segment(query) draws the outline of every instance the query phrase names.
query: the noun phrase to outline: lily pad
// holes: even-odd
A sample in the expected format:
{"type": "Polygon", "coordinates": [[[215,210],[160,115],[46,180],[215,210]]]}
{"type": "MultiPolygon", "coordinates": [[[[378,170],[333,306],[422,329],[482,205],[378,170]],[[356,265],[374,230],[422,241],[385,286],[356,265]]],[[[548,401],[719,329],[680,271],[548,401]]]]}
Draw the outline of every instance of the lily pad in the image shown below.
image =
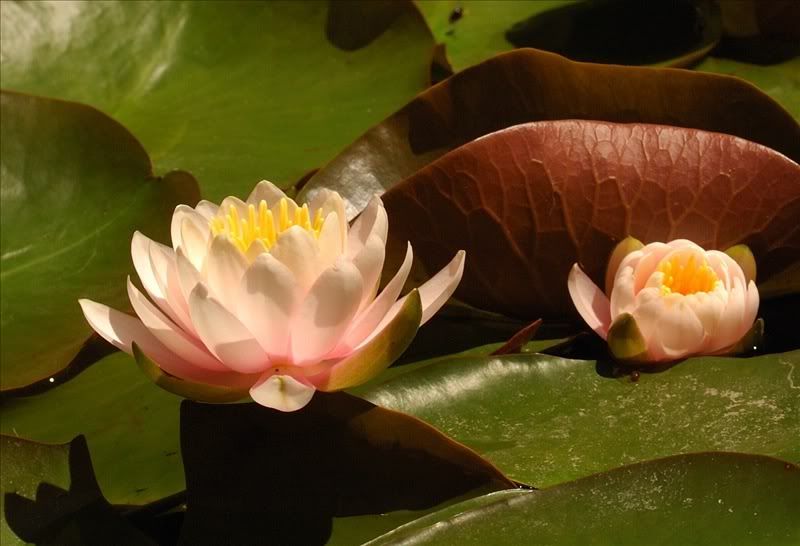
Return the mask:
{"type": "MultiPolygon", "coordinates": [[[[3,391],[43,380],[66,366],[92,332],[83,317],[76,300],[87,296],[116,306],[127,307],[124,277],[130,266],[130,237],[137,228],[152,238],[165,240],[173,208],[179,203],[194,203],[199,198],[196,181],[187,173],[173,172],[162,178],[154,178],[148,156],[132,135],[116,122],[91,107],[8,92],[1,93],[2,136],[0,189],[3,209],[0,233],[0,281],[2,285],[2,308],[0,362],[3,391]]],[[[4,5],[3,14],[15,9],[16,4],[4,5]]]]}
{"type": "Polygon", "coordinates": [[[0,408],[0,430],[7,435],[20,436],[41,442],[56,443],[66,442],[78,434],[86,435],[98,481],[106,498],[114,504],[144,504],[181,491],[185,485],[179,445],[179,406],[181,399],[157,387],[139,369],[132,357],[122,353],[115,353],[94,364],[75,378],[41,395],[4,400],[0,408]]]}
{"type": "Polygon", "coordinates": [[[332,157],[339,149],[426,87],[433,40],[419,13],[408,4],[397,11],[386,1],[365,20],[358,5],[339,7],[339,15],[359,21],[369,29],[362,47],[342,49],[337,25],[329,23],[329,2],[54,2],[10,3],[2,10],[3,87],[88,103],[115,117],[140,138],[159,171],[187,169],[199,179],[204,197],[217,202],[227,195],[246,195],[257,181],[267,177],[286,189],[305,172],[332,157]],[[382,22],[383,31],[376,35],[373,25],[382,22]],[[388,19],[378,17],[383,9],[389,9],[388,19]]]}
{"type": "Polygon", "coordinates": [[[729,453],[701,453],[667,458],[624,467],[537,492],[515,491],[494,493],[453,506],[411,523],[368,543],[372,546],[388,544],[484,545],[566,545],[599,544],[634,545],[645,544],[723,546],[790,546],[800,542],[800,467],[768,457],[729,453]]]}
{"type": "Polygon", "coordinates": [[[741,243],[749,245],[758,263],[759,281],[765,281],[793,264],[800,253],[800,231],[795,220],[800,214],[800,166],[774,150],[729,135],[665,126],[569,120],[525,124],[493,133],[457,149],[397,185],[383,197],[391,221],[387,256],[401,260],[408,240],[427,271],[438,271],[459,248],[480,259],[468,260],[456,295],[471,304],[501,313],[530,318],[566,318],[575,312],[565,284],[570,268],[577,261],[600,287],[611,252],[618,241],[630,235],[646,243],[686,238],[704,247],[722,249],[741,243]]]}
{"type": "Polygon", "coordinates": [[[418,416],[456,440],[478,451],[514,480],[541,487],[548,486],[631,463],[678,453],[711,450],[751,452],[800,462],[800,351],[788,353],[743,359],[715,357],[692,358],[659,373],[641,373],[635,382],[630,377],[610,378],[598,374],[605,366],[592,361],[566,359],[540,354],[442,360],[369,388],[354,391],[377,405],[418,416]]]}
{"type": "MultiPolygon", "coordinates": [[[[693,68],[699,71],[727,75],[741,78],[754,84],[786,109],[796,120],[800,120],[800,56],[780,63],[765,66],[716,57],[708,57],[693,68]]],[[[737,116],[740,111],[736,110],[737,116]]]]}
{"type": "Polygon", "coordinates": [[[581,119],[670,125],[731,134],[768,146],[795,160],[800,160],[800,126],[792,116],[756,87],[737,78],[678,69],[631,67],[573,62],[554,54],[530,49],[522,49],[499,55],[461,72],[422,93],[400,110],[364,134],[311,177],[301,193],[310,196],[323,188],[335,189],[351,202],[347,212],[353,216],[363,209],[374,194],[383,192],[448,152],[486,134],[521,123],[540,120],[581,119]]]}

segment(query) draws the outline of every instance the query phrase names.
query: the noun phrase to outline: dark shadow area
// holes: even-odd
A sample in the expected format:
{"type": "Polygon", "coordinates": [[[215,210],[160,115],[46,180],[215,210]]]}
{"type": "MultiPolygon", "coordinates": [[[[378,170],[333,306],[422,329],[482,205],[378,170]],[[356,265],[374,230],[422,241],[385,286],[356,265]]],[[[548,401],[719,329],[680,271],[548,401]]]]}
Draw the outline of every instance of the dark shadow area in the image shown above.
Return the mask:
{"type": "Polygon", "coordinates": [[[513,25],[505,34],[506,40],[516,47],[531,47],[555,52],[574,60],[599,63],[638,65],[652,64],[672,60],[711,46],[720,38],[721,24],[719,9],[714,2],[702,0],[589,0],[543,12],[513,25]]]}
{"type": "Polygon", "coordinates": [[[181,545],[324,544],[331,534],[333,517],[383,513],[395,510],[429,508],[479,488],[494,490],[515,486],[481,458],[416,419],[380,408],[366,401],[345,394],[317,392],[309,405],[297,412],[283,413],[254,404],[214,405],[184,402],[181,407],[181,441],[187,482],[187,510],[180,541],[181,545]]]}
{"type": "Polygon", "coordinates": [[[345,51],[354,51],[368,45],[387,30],[409,5],[401,0],[372,0],[365,2],[358,0],[330,0],[329,4],[325,30],[327,39],[336,47],[345,51]]]}
{"type": "Polygon", "coordinates": [[[118,514],[102,495],[95,477],[85,439],[80,436],[71,442],[69,454],[70,487],[68,491],[44,481],[38,486],[35,499],[31,500],[16,493],[7,493],[4,498],[6,522],[11,530],[23,541],[41,546],[146,546],[155,544],[118,514]]]}

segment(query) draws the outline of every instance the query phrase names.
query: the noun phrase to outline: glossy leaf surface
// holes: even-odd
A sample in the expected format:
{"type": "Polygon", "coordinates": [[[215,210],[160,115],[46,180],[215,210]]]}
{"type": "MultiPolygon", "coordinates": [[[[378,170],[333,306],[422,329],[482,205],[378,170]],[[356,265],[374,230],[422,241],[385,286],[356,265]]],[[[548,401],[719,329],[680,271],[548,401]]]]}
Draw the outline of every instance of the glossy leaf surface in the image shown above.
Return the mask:
{"type": "Polygon", "coordinates": [[[529,121],[567,119],[586,119],[671,125],[732,134],[773,148],[797,161],[800,157],[800,127],[796,120],[771,99],[752,85],[735,78],[682,70],[615,66],[573,62],[554,54],[528,49],[521,49],[498,56],[463,71],[420,94],[406,106],[363,135],[311,178],[303,192],[310,194],[324,187],[335,189],[352,201],[351,215],[362,209],[375,193],[381,193],[449,151],[493,131],[529,121]]]}
{"type": "Polygon", "coordinates": [[[130,240],[136,228],[155,239],[166,240],[173,208],[180,203],[195,203],[198,198],[197,184],[190,175],[178,171],[155,179],[147,153],[127,130],[100,112],[82,105],[6,92],[0,96],[2,111],[2,148],[0,153],[2,200],[0,275],[2,290],[1,361],[3,390],[19,387],[47,377],[65,367],[91,333],[76,300],[86,296],[113,306],[128,308],[124,282],[126,273],[131,271],[130,240]]]}
{"type": "Polygon", "coordinates": [[[536,492],[498,492],[450,507],[393,531],[369,544],[373,546],[388,544],[484,545],[529,544],[558,546],[592,544],[639,545],[643,544],[723,546],[751,545],[788,546],[800,542],[800,468],[793,464],[767,457],[729,453],[700,453],[666,458],[621,468],[536,492]]]}
{"type": "Polygon", "coordinates": [[[542,488],[626,464],[683,452],[718,450],[758,453],[798,461],[800,454],[800,352],[741,359],[710,357],[688,359],[660,373],[641,373],[636,382],[627,376],[615,379],[597,374],[607,369],[607,364],[535,354],[486,358],[459,358],[438,361],[357,393],[378,405],[415,415],[485,456],[513,479],[542,488]]]}
{"type": "Polygon", "coordinates": [[[122,353],[115,353],[98,362],[72,380],[40,395],[3,401],[0,407],[0,428],[3,434],[20,436],[42,442],[55,443],[66,442],[78,434],[85,434],[98,480],[106,499],[115,504],[144,504],[175,493],[185,488],[179,445],[179,406],[181,399],[159,388],[141,372],[132,358],[122,353]]]}
{"type": "Polygon", "coordinates": [[[569,270],[577,261],[598,286],[602,286],[609,255],[618,241],[630,235],[645,243],[687,238],[708,249],[726,249],[741,242],[751,247],[758,265],[759,281],[765,281],[797,261],[800,251],[800,166],[772,149],[728,135],[666,126],[567,120],[526,124],[499,131],[457,149],[397,185],[382,198],[391,219],[388,255],[401,257],[407,240],[414,246],[416,256],[428,271],[437,271],[458,248],[479,259],[467,260],[464,276],[456,295],[470,304],[498,312],[529,318],[569,317],[575,311],[565,286],[569,270]]]}
{"type": "Polygon", "coordinates": [[[489,490],[511,488],[515,485],[476,454],[413,417],[387,410],[346,394],[317,392],[308,406],[296,412],[283,413],[254,404],[206,405],[186,401],[181,409],[181,442],[186,471],[188,509],[181,537],[182,543],[195,545],[220,543],[255,544],[254,537],[270,537],[269,542],[318,544],[330,535],[333,516],[374,514],[403,509],[425,509],[476,489],[489,490]]]}
{"type": "Polygon", "coordinates": [[[409,5],[389,12],[380,28],[375,28],[377,13],[365,18],[358,6],[345,7],[344,15],[365,25],[367,39],[345,50],[337,37],[345,30],[329,22],[328,2],[271,1],[267,2],[54,2],[8,3],[2,11],[3,87],[89,103],[116,118],[140,138],[153,159],[158,172],[179,168],[192,172],[200,182],[204,198],[217,201],[228,195],[246,195],[256,182],[266,177],[287,188],[306,171],[327,160],[361,132],[399,107],[427,85],[427,75],[433,41],[420,15],[409,5]]]}

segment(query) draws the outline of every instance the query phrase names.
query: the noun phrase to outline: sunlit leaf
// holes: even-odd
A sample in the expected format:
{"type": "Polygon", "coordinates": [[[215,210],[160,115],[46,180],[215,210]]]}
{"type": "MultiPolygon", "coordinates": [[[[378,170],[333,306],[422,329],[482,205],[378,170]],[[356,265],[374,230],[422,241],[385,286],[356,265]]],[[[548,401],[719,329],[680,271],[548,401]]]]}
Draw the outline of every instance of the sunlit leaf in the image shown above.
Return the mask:
{"type": "MultiPolygon", "coordinates": [[[[88,106],[7,92],[1,94],[2,146],[0,153],[2,204],[0,236],[0,282],[2,286],[2,312],[0,361],[3,391],[44,379],[65,367],[91,333],[76,300],[86,296],[114,306],[127,307],[124,281],[126,273],[131,270],[130,238],[136,228],[153,238],[164,240],[169,231],[169,219],[175,206],[182,202],[194,204],[198,198],[197,184],[189,174],[174,171],[161,178],[154,177],[148,156],[132,135],[116,122],[88,106]]],[[[15,5],[4,6],[3,13],[15,9],[15,5]]]]}

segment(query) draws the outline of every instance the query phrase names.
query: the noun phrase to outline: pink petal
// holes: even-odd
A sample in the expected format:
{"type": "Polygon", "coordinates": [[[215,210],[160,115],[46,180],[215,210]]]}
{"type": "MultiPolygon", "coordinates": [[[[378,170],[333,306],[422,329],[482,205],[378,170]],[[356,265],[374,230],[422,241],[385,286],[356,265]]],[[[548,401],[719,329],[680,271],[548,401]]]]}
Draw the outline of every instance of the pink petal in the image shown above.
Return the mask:
{"type": "Polygon", "coordinates": [[[270,254],[260,254],[246,272],[241,282],[239,290],[237,314],[253,333],[263,348],[273,359],[284,360],[289,356],[289,344],[290,320],[297,304],[296,285],[292,272],[270,254]]]}
{"type": "Polygon", "coordinates": [[[250,390],[250,395],[254,401],[263,406],[286,412],[296,411],[306,406],[312,398],[316,389],[308,383],[301,375],[296,373],[291,375],[286,374],[286,369],[278,370],[271,370],[262,375],[256,383],[250,390]]]}
{"type": "Polygon", "coordinates": [[[257,207],[259,203],[263,200],[269,205],[279,202],[282,198],[286,198],[285,193],[279,188],[272,183],[266,180],[263,180],[257,184],[248,197],[246,203],[255,205],[257,207]]]}
{"type": "Polygon", "coordinates": [[[610,303],[603,291],[598,288],[580,268],[576,262],[570,271],[568,279],[568,288],[570,295],[577,310],[587,325],[601,337],[605,340],[611,323],[610,303]]]}
{"type": "Polygon", "coordinates": [[[176,269],[178,277],[178,282],[180,290],[187,303],[187,310],[188,306],[189,296],[196,286],[200,281],[200,274],[185,256],[180,248],[176,252],[176,269]]]}
{"type": "Polygon", "coordinates": [[[369,239],[371,235],[377,235],[382,241],[386,241],[388,234],[388,218],[382,202],[377,196],[372,199],[364,210],[354,221],[349,231],[347,248],[348,256],[353,257],[359,252],[369,239]]]}
{"type": "Polygon", "coordinates": [[[144,297],[128,278],[127,286],[129,298],[134,309],[144,325],[164,346],[184,360],[202,368],[215,371],[227,371],[227,368],[205,349],[199,341],[189,336],[174,324],[151,303],[144,297]]]}
{"type": "Polygon", "coordinates": [[[220,207],[216,204],[205,200],[200,200],[194,210],[203,217],[207,222],[217,216],[220,207]]]}
{"type": "Polygon", "coordinates": [[[143,324],[140,320],[90,300],[83,299],[79,301],[86,318],[92,328],[107,341],[119,349],[132,355],[132,343],[136,343],[158,366],[168,373],[177,377],[188,380],[214,384],[229,385],[232,378],[230,374],[211,372],[195,366],[191,363],[184,360],[164,346],[143,324]]]}
{"type": "Polygon", "coordinates": [[[205,286],[201,283],[195,287],[189,298],[190,313],[197,332],[208,349],[229,369],[242,373],[250,374],[264,371],[270,364],[269,358],[249,330],[219,302],[209,295],[205,286]]]}
{"type": "MultiPolygon", "coordinates": [[[[395,275],[387,284],[379,295],[361,312],[354,319],[344,336],[341,343],[334,351],[333,357],[339,357],[349,353],[363,342],[379,325],[395,303],[403,288],[410,272],[413,260],[413,254],[411,245],[407,243],[407,251],[403,262],[395,275]]],[[[401,309],[398,304],[397,310],[401,309]]]]}
{"type": "Polygon", "coordinates": [[[331,213],[336,213],[336,219],[337,233],[341,242],[340,248],[345,249],[347,245],[348,228],[344,201],[338,193],[326,189],[322,189],[316,193],[308,203],[309,208],[312,214],[316,214],[317,210],[321,211],[322,217],[327,219],[331,213]]]}
{"type": "Polygon", "coordinates": [[[143,286],[149,295],[156,301],[161,301],[165,300],[165,295],[162,291],[156,278],[150,258],[150,245],[154,242],[136,230],[133,235],[131,242],[131,255],[135,270],[143,286]]]}
{"type": "Polygon", "coordinates": [[[459,250],[451,261],[451,262],[430,279],[418,288],[422,304],[422,317],[420,325],[425,324],[447,301],[455,291],[462,277],[465,263],[465,251],[459,250]]]}
{"type": "Polygon", "coordinates": [[[363,288],[360,274],[354,265],[344,259],[340,259],[335,266],[323,272],[314,284],[306,297],[297,310],[292,324],[291,345],[292,360],[295,365],[304,365],[317,363],[337,345],[358,309],[363,288]]]}

